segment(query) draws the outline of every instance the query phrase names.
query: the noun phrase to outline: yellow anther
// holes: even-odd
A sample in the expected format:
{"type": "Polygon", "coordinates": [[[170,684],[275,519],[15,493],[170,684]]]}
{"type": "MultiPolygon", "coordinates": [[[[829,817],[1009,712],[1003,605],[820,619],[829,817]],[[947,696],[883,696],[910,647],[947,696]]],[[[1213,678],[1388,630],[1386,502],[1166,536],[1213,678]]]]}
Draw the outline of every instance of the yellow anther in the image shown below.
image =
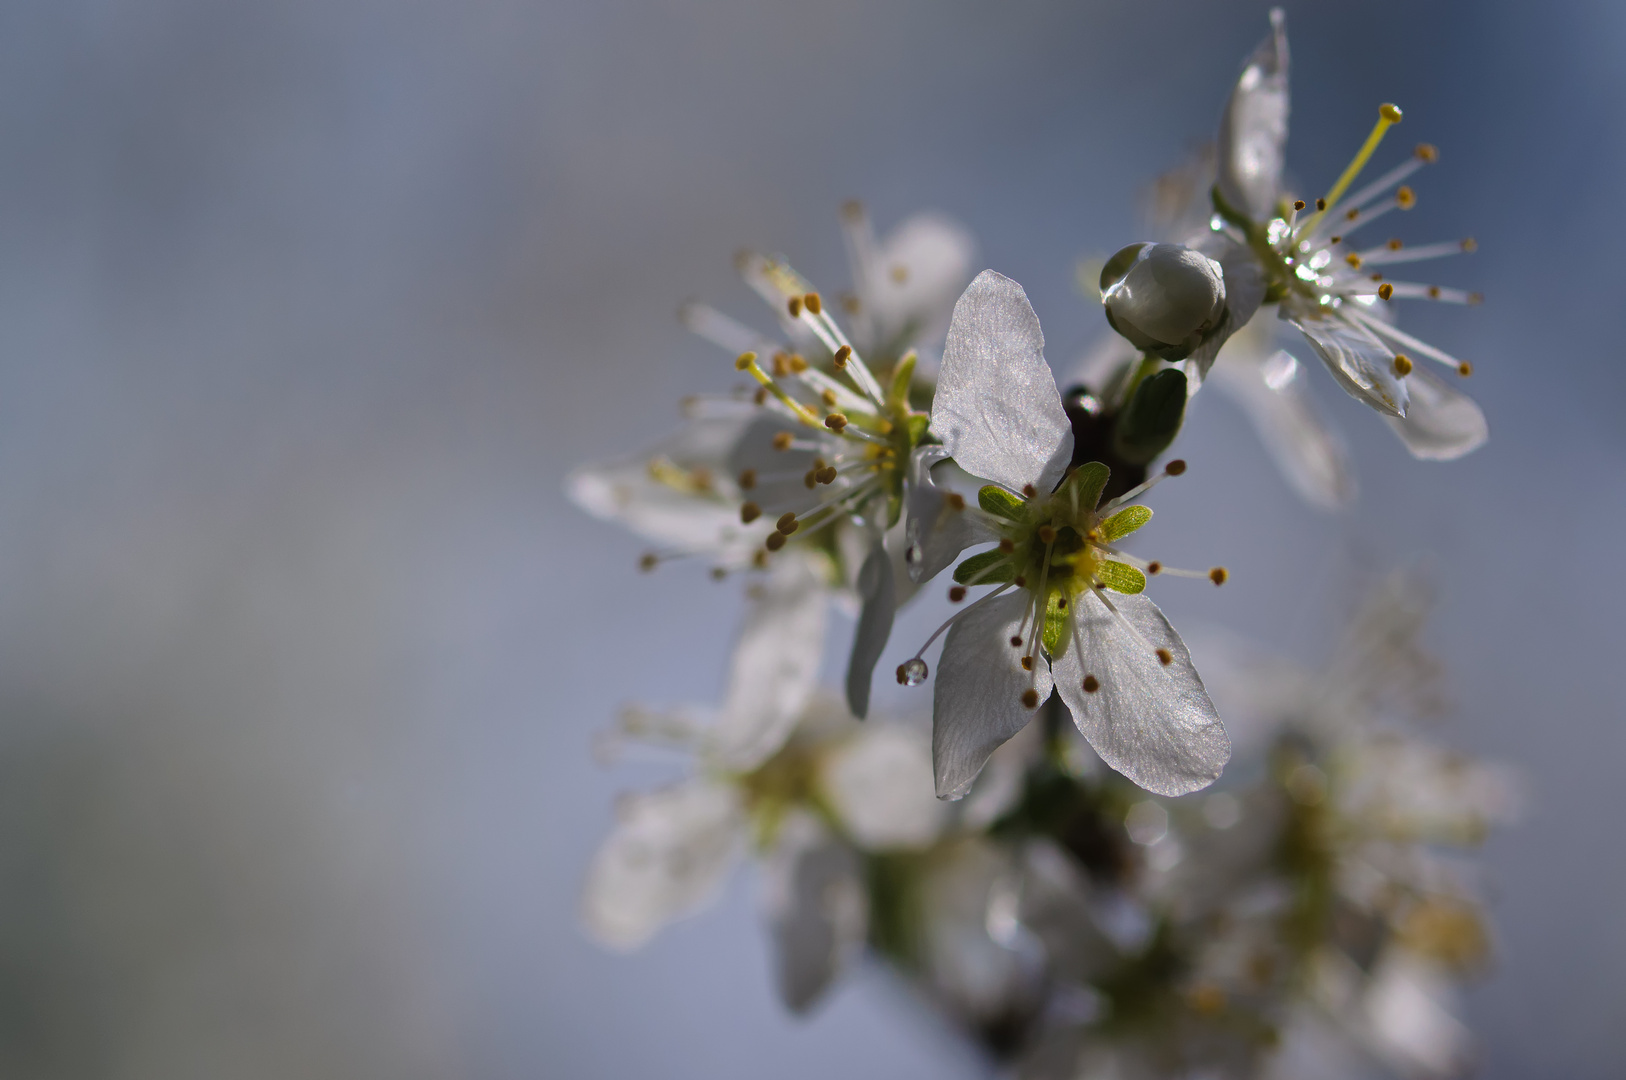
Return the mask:
{"type": "Polygon", "coordinates": [[[767,567],[767,552],[762,550],[756,550],[752,556],[752,565],[760,570],[767,567]]]}
{"type": "Polygon", "coordinates": [[[905,265],[897,264],[892,267],[890,272],[892,280],[897,284],[901,285],[906,282],[909,274],[908,269],[905,265]]]}
{"type": "Polygon", "coordinates": [[[1439,156],[1439,152],[1436,146],[1426,143],[1420,143],[1415,148],[1414,153],[1416,157],[1426,163],[1433,163],[1437,161],[1439,156]]]}
{"type": "Polygon", "coordinates": [[[785,377],[790,374],[789,355],[782,351],[774,353],[772,360],[772,372],[777,377],[785,377]]]}
{"type": "Polygon", "coordinates": [[[836,393],[831,389],[825,389],[821,394],[821,399],[827,408],[834,408],[839,399],[836,393]]]}
{"type": "Polygon", "coordinates": [[[1361,212],[1359,208],[1350,208],[1344,215],[1346,221],[1352,222],[1358,219],[1361,212]]]}
{"type": "Polygon", "coordinates": [[[803,481],[804,485],[808,490],[812,490],[817,484],[817,469],[810,469],[804,474],[803,481]]]}
{"type": "Polygon", "coordinates": [[[1392,298],[1394,290],[1392,284],[1388,283],[1382,283],[1378,289],[1378,294],[1380,298],[1387,301],[1392,298]]]}
{"type": "Polygon", "coordinates": [[[799,354],[792,353],[789,358],[789,363],[792,373],[799,374],[806,371],[809,365],[805,359],[799,354]]]}
{"type": "Polygon", "coordinates": [[[1458,366],[1458,372],[1461,377],[1469,377],[1473,372],[1473,367],[1471,363],[1467,361],[1461,361],[1458,366]]]}
{"type": "Polygon", "coordinates": [[[747,351],[739,354],[735,362],[736,370],[744,371],[752,367],[757,359],[757,354],[753,351],[747,351]]]}
{"type": "Polygon", "coordinates": [[[803,298],[803,303],[809,313],[816,316],[822,312],[822,302],[818,293],[814,292],[808,292],[803,298]]]}
{"type": "Polygon", "coordinates": [[[778,532],[774,532],[769,534],[764,543],[765,549],[770,552],[776,552],[784,547],[787,541],[785,534],[778,532]]]}
{"type": "Polygon", "coordinates": [[[1146,568],[1147,573],[1154,576],[1160,573],[1162,569],[1161,562],[1154,560],[1149,562],[1146,568]]]}
{"type": "Polygon", "coordinates": [[[645,553],[640,557],[639,564],[639,569],[644,572],[652,571],[658,565],[659,559],[654,553],[645,553]]]}
{"type": "Polygon", "coordinates": [[[1003,553],[1008,554],[1014,552],[1014,542],[1007,538],[999,540],[998,549],[1003,553]]]}
{"type": "Polygon", "coordinates": [[[1165,469],[1165,473],[1170,476],[1177,476],[1181,475],[1186,471],[1187,465],[1183,459],[1174,459],[1166,464],[1165,469]]]}
{"type": "Polygon", "coordinates": [[[1039,539],[1044,543],[1048,544],[1053,543],[1056,537],[1056,530],[1051,524],[1044,524],[1039,527],[1038,532],[1039,539]]]}
{"type": "Polygon", "coordinates": [[[1388,103],[1380,105],[1380,114],[1381,118],[1391,124],[1395,124],[1401,122],[1402,118],[1402,111],[1398,106],[1388,103]]]}
{"type": "Polygon", "coordinates": [[[1397,191],[1395,196],[1397,205],[1401,210],[1408,210],[1414,207],[1416,202],[1416,198],[1413,189],[1408,186],[1402,185],[1397,191]]]}
{"type": "Polygon", "coordinates": [[[1100,681],[1092,674],[1086,675],[1082,683],[1083,690],[1087,693],[1094,693],[1098,691],[1100,687],[1100,681]]]}
{"type": "Polygon", "coordinates": [[[747,501],[741,506],[740,516],[742,524],[748,524],[760,517],[762,512],[759,505],[751,501],[747,501]]]}
{"type": "Polygon", "coordinates": [[[790,432],[782,431],[775,434],[772,441],[773,449],[780,451],[788,451],[791,447],[793,441],[793,437],[790,432]]]}
{"type": "Polygon", "coordinates": [[[1468,294],[1467,303],[1472,306],[1476,306],[1482,303],[1484,298],[1482,293],[1476,292],[1468,294]]]}
{"type": "Polygon", "coordinates": [[[793,534],[799,526],[795,512],[791,511],[781,515],[776,524],[777,531],[787,536],[793,534]]]}
{"type": "Polygon", "coordinates": [[[1031,655],[1024,655],[1021,659],[1021,665],[1024,670],[1031,671],[1033,668],[1033,659],[1031,655]]]}
{"type": "Polygon", "coordinates": [[[1477,242],[1474,238],[1470,237],[1464,239],[1461,244],[1461,250],[1470,253],[1477,250],[1477,242]]]}
{"type": "Polygon", "coordinates": [[[1293,205],[1293,208],[1295,212],[1303,211],[1305,209],[1307,204],[1302,200],[1296,200],[1293,205]]]}
{"type": "Polygon", "coordinates": [[[826,427],[833,431],[838,432],[842,431],[848,423],[848,419],[842,414],[837,412],[833,412],[825,417],[824,423],[826,427]]]}
{"type": "Polygon", "coordinates": [[[1395,354],[1393,365],[1396,373],[1399,377],[1404,377],[1410,374],[1413,369],[1413,364],[1411,360],[1403,354],[1395,354]]]}
{"type": "Polygon", "coordinates": [[[864,216],[864,208],[862,202],[856,199],[844,201],[840,209],[842,217],[849,222],[861,221],[864,216]]]}
{"type": "Polygon", "coordinates": [[[695,490],[702,493],[711,491],[713,487],[713,478],[711,472],[704,468],[696,468],[690,471],[690,482],[695,490]]]}
{"type": "Polygon", "coordinates": [[[1209,579],[1217,586],[1224,585],[1228,578],[1228,571],[1223,567],[1214,567],[1209,572],[1209,579]]]}
{"type": "Polygon", "coordinates": [[[742,470],[738,477],[738,486],[744,490],[749,490],[755,487],[757,480],[757,474],[755,469],[751,468],[747,468],[742,470]]]}
{"type": "Polygon", "coordinates": [[[1370,280],[1374,282],[1382,282],[1384,275],[1380,272],[1375,272],[1370,275],[1370,280]]]}
{"type": "Polygon", "coordinates": [[[1156,651],[1157,657],[1161,665],[1166,666],[1171,665],[1173,658],[1173,654],[1169,649],[1159,647],[1156,651]]]}
{"type": "Polygon", "coordinates": [[[1429,286],[1427,292],[1430,299],[1439,299],[1442,290],[1437,286],[1429,286]]]}
{"type": "Polygon", "coordinates": [[[1021,697],[1021,701],[1024,706],[1029,709],[1033,709],[1037,707],[1039,703],[1038,692],[1031,688],[1024,691],[1021,697]]]}
{"type": "Polygon", "coordinates": [[[1330,207],[1335,205],[1359,174],[1381,141],[1387,129],[1400,120],[1400,109],[1390,104],[1384,104],[1380,109],[1380,117],[1366,140],[1325,197],[1317,200],[1317,214],[1304,228],[1303,233],[1307,235],[1313,232],[1323,213],[1330,207]]]}
{"type": "Polygon", "coordinates": [[[1346,262],[1352,269],[1359,269],[1362,263],[1361,257],[1357,253],[1351,252],[1344,257],[1346,262]]]}
{"type": "Polygon", "coordinates": [[[827,466],[817,471],[816,478],[818,483],[826,485],[832,484],[837,477],[837,469],[833,466],[827,466]]]}
{"type": "Polygon", "coordinates": [[[959,511],[965,508],[965,499],[961,494],[951,492],[945,498],[947,505],[954,510],[959,511]]]}
{"type": "Polygon", "coordinates": [[[787,307],[790,315],[793,319],[800,317],[802,309],[803,301],[799,295],[788,298],[787,307]]]}
{"type": "Polygon", "coordinates": [[[833,363],[838,369],[845,368],[850,357],[853,351],[850,345],[843,345],[838,348],[833,357],[833,363]]]}
{"type": "Polygon", "coordinates": [[[753,403],[758,406],[765,404],[769,393],[765,386],[759,386],[752,396],[753,403]]]}
{"type": "Polygon", "coordinates": [[[1342,242],[1342,236],[1336,235],[1330,238],[1329,244],[1336,245],[1342,242]]]}
{"type": "Polygon", "coordinates": [[[848,294],[844,294],[841,299],[841,303],[844,311],[850,316],[855,316],[859,314],[861,310],[861,303],[858,297],[848,294]]]}
{"type": "Polygon", "coordinates": [[[1316,201],[1316,208],[1318,212],[1324,212],[1326,209],[1328,204],[1326,198],[1318,198],[1316,201]]]}
{"type": "Polygon", "coordinates": [[[1403,247],[1403,242],[1397,238],[1393,238],[1386,242],[1387,249],[1391,251],[1400,251],[1403,247]]]}

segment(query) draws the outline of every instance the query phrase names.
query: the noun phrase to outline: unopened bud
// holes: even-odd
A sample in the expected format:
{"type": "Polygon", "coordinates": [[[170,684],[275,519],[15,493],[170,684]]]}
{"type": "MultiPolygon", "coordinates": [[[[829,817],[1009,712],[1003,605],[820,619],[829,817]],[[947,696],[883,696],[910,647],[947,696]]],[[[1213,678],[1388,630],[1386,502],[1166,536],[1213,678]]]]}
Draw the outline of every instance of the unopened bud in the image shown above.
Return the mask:
{"type": "Polygon", "coordinates": [[[1113,328],[1138,348],[1172,361],[1188,356],[1219,323],[1225,312],[1226,294],[1222,267],[1213,259],[1181,244],[1133,244],[1111,258],[1103,272],[1101,284],[1106,315],[1113,328]]]}

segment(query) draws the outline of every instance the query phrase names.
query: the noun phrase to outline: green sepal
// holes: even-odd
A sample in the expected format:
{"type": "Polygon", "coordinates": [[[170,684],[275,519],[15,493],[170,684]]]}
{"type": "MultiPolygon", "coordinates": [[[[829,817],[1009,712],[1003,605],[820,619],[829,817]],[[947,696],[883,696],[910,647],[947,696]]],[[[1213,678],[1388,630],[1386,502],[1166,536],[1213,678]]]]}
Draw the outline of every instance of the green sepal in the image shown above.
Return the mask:
{"type": "Polygon", "coordinates": [[[1011,520],[1021,520],[1024,504],[1021,499],[1002,488],[995,485],[985,485],[978,491],[978,502],[982,509],[989,513],[1011,520]]]}
{"type": "Polygon", "coordinates": [[[1104,463],[1091,461],[1084,464],[1073,471],[1057,494],[1058,498],[1064,497],[1069,486],[1076,490],[1077,506],[1082,510],[1093,510],[1099,502],[1101,494],[1110,478],[1110,470],[1104,463]]]}
{"type": "Polygon", "coordinates": [[[895,365],[890,392],[888,396],[888,403],[894,406],[906,406],[916,365],[917,355],[914,351],[910,351],[895,365]]]}
{"type": "Polygon", "coordinates": [[[909,442],[909,447],[911,451],[920,444],[925,438],[930,421],[929,413],[920,412],[916,413],[910,413],[903,419],[909,442]]]}
{"type": "Polygon", "coordinates": [[[1126,594],[1137,594],[1143,591],[1146,585],[1146,578],[1143,572],[1136,568],[1118,561],[1105,561],[1098,566],[1095,576],[1098,581],[1113,591],[1126,594]]]}
{"type": "Polygon", "coordinates": [[[1065,601],[1065,593],[1059,589],[1051,593],[1047,601],[1042,636],[1042,643],[1047,654],[1053,658],[1059,655],[1069,645],[1071,621],[1068,617],[1068,609],[1061,604],[1065,601]]]}
{"type": "Polygon", "coordinates": [[[969,557],[958,565],[953,572],[954,582],[964,585],[975,580],[977,584],[1002,583],[1012,581],[1015,576],[1015,565],[1010,555],[997,549],[969,557]]]}
{"type": "Polygon", "coordinates": [[[1147,523],[1154,515],[1150,508],[1138,504],[1123,508],[1106,519],[1098,528],[1098,536],[1102,541],[1110,543],[1134,532],[1147,523]]]}
{"type": "Polygon", "coordinates": [[[1126,461],[1144,465],[1168,448],[1178,434],[1183,420],[1187,397],[1187,377],[1181,369],[1167,368],[1144,377],[1135,388],[1119,417],[1113,441],[1115,452],[1126,461]]]}

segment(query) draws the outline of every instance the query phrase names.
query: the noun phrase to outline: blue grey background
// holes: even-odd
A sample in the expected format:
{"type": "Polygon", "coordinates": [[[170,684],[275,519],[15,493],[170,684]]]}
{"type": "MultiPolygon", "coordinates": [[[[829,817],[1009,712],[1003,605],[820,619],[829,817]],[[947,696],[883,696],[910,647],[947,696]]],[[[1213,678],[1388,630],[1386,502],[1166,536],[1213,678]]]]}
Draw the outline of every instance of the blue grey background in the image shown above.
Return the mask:
{"type": "MultiPolygon", "coordinates": [[[[1267,3],[755,2],[441,0],[10,0],[0,17],[0,1062],[21,1077],[982,1076],[984,1064],[878,971],[860,972],[806,1023],[785,1017],[773,999],[748,874],[714,908],[628,958],[593,948],[574,923],[578,882],[620,791],[666,774],[657,766],[600,769],[589,746],[621,701],[707,701],[717,696],[740,597],[690,565],[637,575],[638,542],[573,510],[559,484],[572,463],[634,450],[673,425],[680,395],[729,385],[728,360],[675,325],[677,302],[703,296],[742,318],[766,315],[731,273],[742,244],[786,252],[830,291],[845,280],[835,208],[862,195],[883,227],[925,206],[958,216],[981,238],[981,260],[1028,287],[1059,367],[1101,332],[1102,318],[1072,285],[1075,261],[1138,238],[1137,193],[1209,136],[1241,59],[1264,33],[1267,3]]],[[[1232,407],[1205,396],[1184,436],[1189,478],[1157,493],[1160,556],[1234,571],[1225,591],[1167,583],[1158,598],[1175,619],[1228,625],[1308,660],[1323,656],[1364,584],[1394,565],[1422,560],[1441,598],[1428,646],[1448,664],[1456,712],[1441,737],[1526,770],[1532,807],[1486,850],[1501,959],[1470,999],[1488,1078],[1616,1076],[1626,995],[1620,674],[1626,502],[1620,255],[1626,13],[1593,3],[1288,4],[1295,85],[1291,169],[1312,189],[1337,174],[1385,99],[1407,110],[1397,143],[1436,142],[1443,162],[1420,178],[1411,240],[1476,235],[1480,253],[1438,274],[1488,296],[1481,309],[1408,307],[1407,327],[1472,359],[1494,441],[1453,466],[1413,463],[1376,420],[1317,376],[1317,392],[1351,437],[1365,492],[1352,513],[1327,518],[1296,503],[1232,407]]],[[[901,621],[892,651],[903,657],[934,623],[934,599],[901,621]]],[[[883,704],[920,709],[925,701],[888,687],[883,704]]]]}

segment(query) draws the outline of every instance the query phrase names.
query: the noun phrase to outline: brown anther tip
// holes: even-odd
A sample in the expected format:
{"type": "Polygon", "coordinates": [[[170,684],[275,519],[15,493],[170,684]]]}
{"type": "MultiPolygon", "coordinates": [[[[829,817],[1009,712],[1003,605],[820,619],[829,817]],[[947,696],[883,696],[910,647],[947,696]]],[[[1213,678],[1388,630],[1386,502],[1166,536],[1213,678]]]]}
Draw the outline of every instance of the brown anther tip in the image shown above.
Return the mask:
{"type": "Polygon", "coordinates": [[[803,302],[801,297],[797,296],[788,298],[787,307],[789,313],[792,318],[799,318],[801,314],[803,302]]]}
{"type": "Polygon", "coordinates": [[[1484,297],[1482,293],[1476,292],[1468,294],[1467,303],[1471,306],[1477,306],[1483,303],[1484,297]]]}
{"type": "Polygon", "coordinates": [[[726,579],[728,572],[726,568],[720,566],[711,568],[709,573],[713,580],[717,581],[721,581],[726,579]]]}
{"type": "Polygon", "coordinates": [[[1461,361],[1458,366],[1458,374],[1463,377],[1469,377],[1473,372],[1473,367],[1471,363],[1467,361],[1461,361]]]}
{"type": "Polygon", "coordinates": [[[772,373],[777,377],[786,377],[790,372],[788,354],[782,351],[777,351],[771,358],[772,373]]]}
{"type": "Polygon", "coordinates": [[[1046,524],[1039,527],[1038,532],[1039,539],[1043,542],[1047,544],[1054,542],[1056,535],[1056,530],[1052,525],[1046,524]]]}
{"type": "Polygon", "coordinates": [[[1024,691],[1021,697],[1021,701],[1024,706],[1029,709],[1037,708],[1039,701],[1038,692],[1031,688],[1024,691]]]}
{"type": "Polygon", "coordinates": [[[1326,210],[1327,206],[1326,200],[1323,198],[1318,198],[1316,201],[1316,207],[1318,212],[1326,210]]]}
{"type": "Polygon", "coordinates": [[[1156,575],[1160,573],[1162,569],[1161,562],[1154,560],[1149,562],[1146,568],[1146,572],[1150,575],[1156,575]]]}
{"type": "Polygon", "coordinates": [[[760,506],[753,502],[747,501],[741,506],[740,515],[742,524],[748,524],[760,517],[762,512],[760,506]]]}
{"type": "Polygon", "coordinates": [[[1341,243],[1343,239],[1341,235],[1336,235],[1331,237],[1329,243],[1335,245],[1341,243]]]}
{"type": "Polygon", "coordinates": [[[1033,667],[1033,659],[1031,655],[1024,655],[1021,659],[1021,665],[1024,670],[1031,671],[1033,667]]]}
{"type": "Polygon", "coordinates": [[[1403,242],[1397,238],[1392,238],[1386,242],[1386,248],[1391,251],[1400,251],[1403,247],[1403,242]]]}
{"type": "Polygon", "coordinates": [[[822,309],[822,302],[818,293],[814,292],[809,292],[801,299],[809,314],[817,315],[821,313],[822,309]]]}
{"type": "Polygon", "coordinates": [[[1477,251],[1477,241],[1472,237],[1467,237],[1461,243],[1461,250],[1470,253],[1477,251]]]}
{"type": "Polygon", "coordinates": [[[1374,282],[1382,282],[1384,275],[1380,272],[1375,272],[1370,275],[1370,280],[1374,282]]]}
{"type": "Polygon", "coordinates": [[[967,591],[966,587],[956,585],[950,588],[948,592],[948,598],[951,602],[956,603],[963,601],[966,595],[967,591]]]}
{"type": "Polygon", "coordinates": [[[778,532],[773,532],[767,537],[764,543],[766,550],[770,552],[776,552],[783,548],[787,541],[785,534],[778,532]]]}
{"type": "Polygon", "coordinates": [[[956,492],[951,492],[945,497],[945,501],[950,508],[956,511],[960,511],[964,509],[966,504],[963,495],[956,492]]]}
{"type": "Polygon", "coordinates": [[[827,408],[834,408],[839,399],[837,395],[833,389],[825,389],[821,394],[821,399],[827,408]]]}
{"type": "Polygon", "coordinates": [[[833,357],[833,363],[838,368],[845,368],[853,350],[850,345],[843,345],[838,348],[833,357]]]}
{"type": "Polygon", "coordinates": [[[1214,567],[1209,572],[1209,579],[1217,586],[1225,584],[1228,579],[1228,571],[1223,567],[1214,567]]]}
{"type": "Polygon", "coordinates": [[[1012,647],[1021,647],[1023,640],[1019,635],[1010,637],[1010,643],[1012,647]]]}
{"type": "Polygon", "coordinates": [[[788,432],[782,431],[775,434],[772,441],[773,448],[778,451],[788,451],[793,441],[793,436],[788,432]]]}
{"type": "Polygon", "coordinates": [[[1171,665],[1173,658],[1173,654],[1168,648],[1157,648],[1156,654],[1160,664],[1164,666],[1171,665]]]}
{"type": "Polygon", "coordinates": [[[1014,552],[1014,542],[1007,538],[999,540],[998,549],[1002,552],[1008,554],[1014,552]]]}
{"type": "Polygon", "coordinates": [[[808,490],[812,490],[817,484],[817,470],[811,469],[804,474],[803,481],[804,485],[808,490]]]}
{"type": "Polygon", "coordinates": [[[1351,252],[1345,255],[1345,262],[1353,269],[1359,269],[1362,264],[1361,258],[1358,253],[1351,252]]]}
{"type": "Polygon", "coordinates": [[[816,478],[819,483],[826,485],[832,484],[837,477],[837,469],[833,466],[828,466],[818,471],[816,478]]]}
{"type": "Polygon", "coordinates": [[[755,468],[747,468],[742,470],[738,477],[738,483],[739,487],[745,490],[749,490],[755,487],[757,480],[757,474],[755,468]]]}
{"type": "Polygon", "coordinates": [[[795,512],[791,511],[784,514],[777,520],[776,527],[779,532],[787,536],[795,532],[799,525],[795,512]]]}
{"type": "Polygon", "coordinates": [[[1439,299],[1442,290],[1437,286],[1428,286],[1427,293],[1430,299],[1439,299]]]}
{"type": "Polygon", "coordinates": [[[1173,459],[1165,465],[1165,473],[1170,476],[1180,476],[1187,470],[1187,463],[1182,459],[1173,459]]]}
{"type": "Polygon", "coordinates": [[[736,369],[741,371],[749,369],[757,359],[757,354],[752,351],[747,351],[740,354],[736,359],[735,364],[736,369]]]}
{"type": "Polygon", "coordinates": [[[826,427],[834,431],[839,432],[844,429],[848,422],[847,418],[843,415],[839,413],[832,413],[827,415],[824,422],[826,427]]]}
{"type": "Polygon", "coordinates": [[[1409,375],[1413,369],[1413,364],[1411,360],[1403,354],[1395,354],[1393,365],[1396,374],[1401,377],[1409,375]]]}
{"type": "Polygon", "coordinates": [[[1385,120],[1391,123],[1397,123],[1401,122],[1403,114],[1399,107],[1391,103],[1385,103],[1380,106],[1380,116],[1385,120]]]}
{"type": "Polygon", "coordinates": [[[753,403],[758,406],[764,405],[768,396],[768,391],[766,387],[758,387],[752,396],[753,403]]]}
{"type": "Polygon", "coordinates": [[[1062,611],[1066,610],[1068,602],[1066,596],[1057,596],[1056,601],[1057,610],[1062,611]]]}
{"type": "Polygon", "coordinates": [[[855,221],[864,217],[864,208],[862,202],[856,199],[850,199],[843,202],[840,209],[841,215],[849,221],[855,221]]]}
{"type": "Polygon", "coordinates": [[[1415,205],[1416,199],[1415,194],[1412,188],[1408,186],[1403,185],[1396,191],[1396,202],[1399,208],[1403,210],[1409,210],[1415,205]]]}
{"type": "Polygon", "coordinates": [[[844,311],[850,316],[855,316],[859,314],[861,310],[861,302],[859,298],[850,294],[844,294],[841,298],[841,304],[844,311]]]}
{"type": "Polygon", "coordinates": [[[1359,217],[1360,213],[1359,208],[1350,208],[1345,214],[1346,221],[1354,221],[1359,217]]]}
{"type": "Polygon", "coordinates": [[[1378,291],[1378,296],[1382,299],[1386,301],[1392,298],[1394,291],[1393,285],[1386,282],[1379,286],[1378,291]]]}
{"type": "Polygon", "coordinates": [[[652,553],[645,553],[640,558],[638,563],[640,571],[647,572],[651,571],[657,567],[659,561],[658,556],[652,553]]]}
{"type": "Polygon", "coordinates": [[[752,556],[752,565],[758,569],[764,569],[767,565],[767,552],[762,550],[756,550],[752,556]]]}
{"type": "Polygon", "coordinates": [[[790,355],[789,362],[792,373],[799,374],[806,371],[809,366],[805,358],[798,354],[794,353],[790,355]]]}
{"type": "Polygon", "coordinates": [[[1416,157],[1426,163],[1432,163],[1437,161],[1439,156],[1439,152],[1436,146],[1426,143],[1419,143],[1416,147],[1414,151],[1416,157]]]}
{"type": "Polygon", "coordinates": [[[1022,493],[1025,498],[1032,498],[1036,496],[1037,492],[1036,488],[1031,483],[1023,485],[1022,493]]]}
{"type": "Polygon", "coordinates": [[[909,271],[907,266],[903,264],[896,264],[890,268],[890,276],[895,283],[901,285],[907,281],[909,275],[909,271]]]}
{"type": "Polygon", "coordinates": [[[1094,693],[1098,691],[1100,687],[1100,681],[1093,675],[1086,675],[1082,683],[1082,689],[1087,693],[1094,693]]]}
{"type": "Polygon", "coordinates": [[[1016,575],[1013,579],[1013,583],[1019,588],[1025,587],[1027,580],[1025,575],[1016,575]]]}
{"type": "Polygon", "coordinates": [[[1302,200],[1296,200],[1293,204],[1293,208],[1295,212],[1304,210],[1307,204],[1302,200]]]}

